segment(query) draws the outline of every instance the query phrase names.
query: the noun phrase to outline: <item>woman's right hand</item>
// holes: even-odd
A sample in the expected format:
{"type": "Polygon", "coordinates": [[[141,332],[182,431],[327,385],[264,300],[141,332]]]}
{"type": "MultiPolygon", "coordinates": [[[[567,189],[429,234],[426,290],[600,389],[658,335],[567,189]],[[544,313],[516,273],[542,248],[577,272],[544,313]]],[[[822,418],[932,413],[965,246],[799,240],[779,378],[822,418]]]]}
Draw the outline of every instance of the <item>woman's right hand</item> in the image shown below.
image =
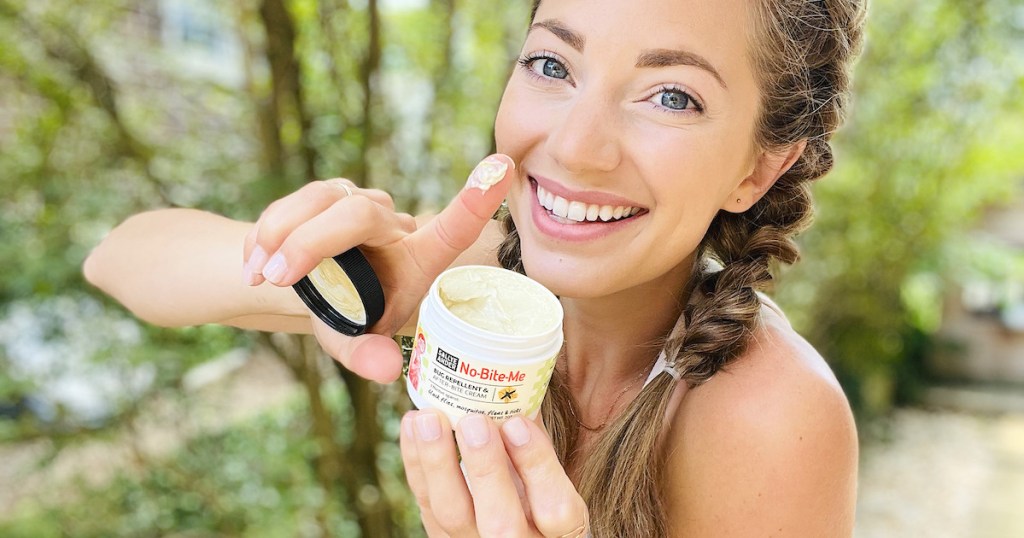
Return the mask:
{"type": "Polygon", "coordinates": [[[505,197],[511,183],[508,177],[516,166],[508,156],[492,155],[481,162],[471,175],[465,187],[440,214],[418,230],[411,215],[395,212],[391,197],[382,191],[356,188],[349,180],[339,179],[313,182],[267,207],[245,240],[243,277],[252,286],[268,281],[275,286],[292,286],[324,259],[358,246],[374,269],[385,293],[385,310],[381,319],[362,336],[349,337],[335,331],[312,315],[314,333],[325,351],[361,377],[380,382],[392,382],[401,375],[402,355],[392,337],[412,315],[435,278],[452,264],[456,257],[474,243],[505,197]]]}

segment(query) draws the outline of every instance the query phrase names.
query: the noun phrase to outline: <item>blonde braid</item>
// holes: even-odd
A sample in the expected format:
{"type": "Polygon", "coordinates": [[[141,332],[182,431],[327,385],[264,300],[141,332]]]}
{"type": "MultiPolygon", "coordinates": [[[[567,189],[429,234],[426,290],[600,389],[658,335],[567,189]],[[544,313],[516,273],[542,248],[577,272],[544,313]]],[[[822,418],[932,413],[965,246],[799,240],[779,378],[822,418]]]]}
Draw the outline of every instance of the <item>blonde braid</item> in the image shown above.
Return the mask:
{"type": "MultiPolygon", "coordinates": [[[[752,208],[743,214],[719,213],[698,251],[698,259],[714,259],[723,267],[715,272],[701,263],[687,287],[690,291],[683,315],[685,330],[681,336],[665,343],[672,362],[688,384],[699,386],[743,352],[757,324],[761,305],[757,292],[771,284],[773,263],[794,263],[799,253],[791,237],[808,224],[813,211],[807,183],[828,173],[834,162],[829,140],[844,118],[850,81],[849,70],[860,48],[865,8],[861,0],[763,0],[756,5],[755,35],[752,43],[761,93],[761,110],[756,129],[757,144],[765,150],[780,149],[805,139],[808,145],[798,160],[752,208]]],[[[592,536],[627,537],[667,536],[662,476],[665,455],[661,441],[663,419],[675,385],[670,375],[662,373],[646,386],[622,414],[603,431],[588,455],[574,454],[579,427],[573,419],[575,401],[557,368],[541,411],[561,461],[567,466],[577,457],[583,457],[579,489],[591,512],[592,536]]],[[[504,267],[524,273],[518,234],[510,217],[504,216],[507,235],[498,256],[504,267]]],[[[650,363],[646,356],[636,364],[650,363]]],[[[535,0],[534,15],[540,2],[535,0]]]]}

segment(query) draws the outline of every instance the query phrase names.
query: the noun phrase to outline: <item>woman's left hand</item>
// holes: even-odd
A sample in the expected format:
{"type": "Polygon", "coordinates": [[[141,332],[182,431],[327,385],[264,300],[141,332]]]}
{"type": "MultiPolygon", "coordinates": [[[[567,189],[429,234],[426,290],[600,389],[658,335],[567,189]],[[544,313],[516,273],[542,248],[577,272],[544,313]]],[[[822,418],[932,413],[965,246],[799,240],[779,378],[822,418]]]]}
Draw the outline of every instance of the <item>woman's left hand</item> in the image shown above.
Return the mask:
{"type": "Polygon", "coordinates": [[[583,537],[589,532],[587,507],[561,465],[545,432],[536,424],[519,416],[509,419],[499,428],[491,419],[479,414],[470,414],[458,421],[453,441],[450,423],[445,415],[435,410],[407,412],[401,423],[401,449],[408,482],[420,507],[423,524],[429,536],[477,537],[508,536],[583,537]],[[459,464],[460,453],[465,470],[465,476],[459,464]]]}

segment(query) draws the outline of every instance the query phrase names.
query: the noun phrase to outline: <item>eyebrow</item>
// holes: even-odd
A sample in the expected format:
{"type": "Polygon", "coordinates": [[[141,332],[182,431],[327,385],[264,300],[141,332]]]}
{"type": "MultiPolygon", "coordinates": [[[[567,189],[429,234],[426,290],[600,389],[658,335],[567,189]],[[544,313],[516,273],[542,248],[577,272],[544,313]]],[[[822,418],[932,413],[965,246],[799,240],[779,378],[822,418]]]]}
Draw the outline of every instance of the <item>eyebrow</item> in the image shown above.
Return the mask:
{"type": "Polygon", "coordinates": [[[656,68],[682,65],[693,66],[704,70],[711,74],[719,83],[722,87],[727,89],[727,85],[719,73],[708,60],[697,54],[689,51],[669,49],[654,49],[642,51],[636,62],[636,68],[656,68]]]}
{"type": "MultiPolygon", "coordinates": [[[[705,70],[714,77],[723,88],[728,88],[723,78],[710,62],[703,57],[690,51],[670,49],[649,49],[641,52],[636,61],[636,68],[657,68],[683,65],[696,67],[705,70]]],[[[558,19],[549,19],[531,24],[529,31],[540,28],[546,29],[578,52],[582,53],[586,42],[584,36],[568,27],[558,19]]]]}
{"type": "Polygon", "coordinates": [[[578,52],[582,53],[585,45],[585,38],[580,34],[568,28],[565,24],[554,18],[531,24],[530,31],[539,28],[546,29],[578,52]]]}

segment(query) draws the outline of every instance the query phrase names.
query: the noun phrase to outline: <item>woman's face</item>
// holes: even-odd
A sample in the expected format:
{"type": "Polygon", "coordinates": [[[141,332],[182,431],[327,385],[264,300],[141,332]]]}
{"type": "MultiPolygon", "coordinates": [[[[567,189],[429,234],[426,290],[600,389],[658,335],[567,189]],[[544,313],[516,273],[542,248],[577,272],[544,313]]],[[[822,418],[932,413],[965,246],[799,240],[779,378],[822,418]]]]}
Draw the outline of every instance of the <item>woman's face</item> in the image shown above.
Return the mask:
{"type": "Polygon", "coordinates": [[[759,97],[747,50],[748,8],[739,0],[543,0],[522,50],[522,59],[508,83],[496,121],[496,148],[516,160],[518,176],[507,201],[520,235],[526,273],[565,297],[602,297],[644,284],[683,286],[696,248],[719,209],[738,210],[736,189],[753,171],[757,156],[753,133],[759,97]]]}

